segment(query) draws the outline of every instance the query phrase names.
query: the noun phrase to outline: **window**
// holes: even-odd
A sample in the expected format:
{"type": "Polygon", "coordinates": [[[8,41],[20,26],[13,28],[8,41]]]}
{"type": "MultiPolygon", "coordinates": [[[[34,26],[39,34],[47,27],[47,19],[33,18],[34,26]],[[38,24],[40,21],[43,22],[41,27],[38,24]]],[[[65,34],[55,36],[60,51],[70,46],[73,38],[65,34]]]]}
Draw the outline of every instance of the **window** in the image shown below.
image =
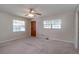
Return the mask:
{"type": "Polygon", "coordinates": [[[44,28],[51,28],[51,21],[46,20],[45,22],[44,20],[44,28]]]}
{"type": "Polygon", "coordinates": [[[61,20],[59,19],[55,20],[50,21],[52,22],[51,25],[52,29],[61,29],[61,20]]]}
{"type": "Polygon", "coordinates": [[[13,32],[16,32],[25,31],[25,22],[20,20],[13,20],[13,32]]]}
{"type": "Polygon", "coordinates": [[[59,19],[55,19],[57,20],[46,20],[43,22],[44,26],[44,28],[57,29],[61,29],[61,20],[59,19]]]}

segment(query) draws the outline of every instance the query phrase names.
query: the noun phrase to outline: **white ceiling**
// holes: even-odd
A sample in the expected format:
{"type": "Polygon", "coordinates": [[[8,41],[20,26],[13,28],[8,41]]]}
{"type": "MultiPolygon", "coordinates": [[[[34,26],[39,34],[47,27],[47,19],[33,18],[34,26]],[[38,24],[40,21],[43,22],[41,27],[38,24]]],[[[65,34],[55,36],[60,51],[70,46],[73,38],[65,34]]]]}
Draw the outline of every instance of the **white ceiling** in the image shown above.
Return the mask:
{"type": "Polygon", "coordinates": [[[23,15],[27,14],[27,9],[32,8],[33,8],[39,12],[43,13],[42,14],[42,16],[49,16],[58,14],[67,12],[74,11],[78,5],[76,4],[3,4],[1,5],[0,6],[0,10],[3,11],[4,11],[11,14],[19,16],[26,17],[23,15]]]}

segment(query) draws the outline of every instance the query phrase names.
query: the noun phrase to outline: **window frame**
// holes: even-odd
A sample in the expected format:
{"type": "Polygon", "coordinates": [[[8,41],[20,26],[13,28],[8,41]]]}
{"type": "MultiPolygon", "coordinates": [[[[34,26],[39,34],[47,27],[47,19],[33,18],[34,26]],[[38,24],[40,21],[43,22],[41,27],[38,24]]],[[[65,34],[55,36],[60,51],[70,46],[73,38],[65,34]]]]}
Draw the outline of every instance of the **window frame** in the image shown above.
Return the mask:
{"type": "Polygon", "coordinates": [[[25,25],[25,21],[21,20],[18,20],[14,19],[13,22],[13,32],[25,32],[26,30],[25,25]],[[22,27],[23,25],[23,29],[22,27]]]}
{"type": "Polygon", "coordinates": [[[46,29],[61,29],[62,28],[61,24],[62,26],[61,21],[62,23],[61,19],[57,19],[53,20],[44,20],[43,23],[43,28],[46,29]],[[46,25],[51,25],[50,26],[50,28],[45,28],[46,25]],[[47,22],[47,24],[44,24],[44,22],[47,22]],[[59,23],[56,22],[57,20],[58,22],[59,23]],[[48,23],[49,21],[49,24],[48,23]],[[57,23],[57,24],[56,25],[56,23],[57,23]]]}
{"type": "Polygon", "coordinates": [[[44,28],[50,29],[51,27],[50,21],[46,20],[43,21],[44,22],[43,24],[44,28]],[[49,27],[46,27],[46,26],[49,26],[49,27]],[[45,22],[46,22],[46,23],[45,22]],[[49,23],[48,22],[49,22],[49,23]]]}

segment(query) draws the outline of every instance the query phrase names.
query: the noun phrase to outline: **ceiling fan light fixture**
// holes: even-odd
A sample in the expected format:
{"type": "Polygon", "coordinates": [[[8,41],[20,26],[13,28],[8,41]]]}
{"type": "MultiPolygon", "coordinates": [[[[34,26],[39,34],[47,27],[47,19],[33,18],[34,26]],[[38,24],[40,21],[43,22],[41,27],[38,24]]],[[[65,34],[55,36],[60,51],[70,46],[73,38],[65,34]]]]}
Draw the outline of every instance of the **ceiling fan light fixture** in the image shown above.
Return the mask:
{"type": "Polygon", "coordinates": [[[42,14],[36,11],[32,8],[31,7],[28,11],[28,12],[25,16],[28,18],[34,18],[39,15],[40,17],[41,15],[42,14]]]}
{"type": "Polygon", "coordinates": [[[32,10],[31,13],[32,13],[36,12],[32,10]]]}
{"type": "Polygon", "coordinates": [[[28,18],[29,17],[33,18],[35,16],[32,14],[28,14],[28,18]]]}

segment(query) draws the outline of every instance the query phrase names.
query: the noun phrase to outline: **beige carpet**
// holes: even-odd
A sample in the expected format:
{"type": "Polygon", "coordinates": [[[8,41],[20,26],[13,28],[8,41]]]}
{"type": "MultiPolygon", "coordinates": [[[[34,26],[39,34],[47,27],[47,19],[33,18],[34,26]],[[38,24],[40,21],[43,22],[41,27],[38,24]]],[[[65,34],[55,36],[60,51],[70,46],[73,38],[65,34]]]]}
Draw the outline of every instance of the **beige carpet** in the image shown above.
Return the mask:
{"type": "Polygon", "coordinates": [[[75,54],[79,53],[79,51],[75,49],[73,44],[59,41],[53,40],[49,40],[38,38],[28,38],[26,39],[22,39],[18,40],[20,39],[14,41],[8,42],[9,44],[2,47],[0,47],[0,54],[75,54]]]}

